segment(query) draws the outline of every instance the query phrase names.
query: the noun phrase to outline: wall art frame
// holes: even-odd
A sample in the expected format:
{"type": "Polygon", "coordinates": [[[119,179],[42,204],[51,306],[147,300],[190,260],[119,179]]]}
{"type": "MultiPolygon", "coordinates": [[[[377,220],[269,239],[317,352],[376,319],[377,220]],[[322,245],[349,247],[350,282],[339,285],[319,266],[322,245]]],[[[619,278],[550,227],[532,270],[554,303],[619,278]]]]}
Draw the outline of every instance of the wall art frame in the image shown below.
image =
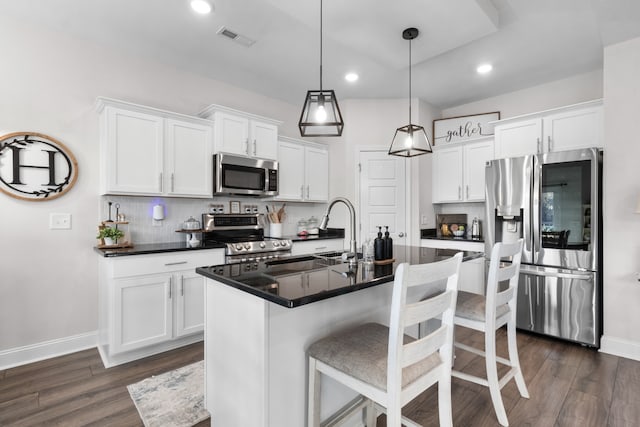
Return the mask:
{"type": "Polygon", "coordinates": [[[494,126],[490,123],[500,119],[500,111],[470,115],[450,117],[442,119],[433,120],[433,126],[432,130],[433,140],[433,145],[443,145],[462,142],[466,142],[487,137],[494,135],[494,126]]]}

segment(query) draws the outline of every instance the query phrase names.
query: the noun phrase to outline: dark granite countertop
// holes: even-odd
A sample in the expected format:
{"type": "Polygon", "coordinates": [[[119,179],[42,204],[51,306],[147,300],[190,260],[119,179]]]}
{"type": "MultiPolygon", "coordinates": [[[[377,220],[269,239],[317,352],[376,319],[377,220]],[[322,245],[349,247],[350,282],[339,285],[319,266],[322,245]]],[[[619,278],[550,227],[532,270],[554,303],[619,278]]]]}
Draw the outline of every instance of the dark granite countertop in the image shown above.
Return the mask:
{"type": "Polygon", "coordinates": [[[94,246],[94,250],[101,255],[105,257],[113,257],[139,255],[183,251],[189,251],[226,248],[225,244],[221,243],[201,243],[200,245],[193,247],[183,241],[181,242],[155,243],[149,244],[136,244],[132,247],[128,248],[102,249],[94,246]]]}
{"type": "Polygon", "coordinates": [[[446,240],[453,241],[459,241],[480,242],[484,242],[484,238],[472,238],[466,234],[460,237],[450,236],[443,236],[438,233],[435,228],[431,229],[420,229],[420,238],[423,239],[446,240]]]}
{"type": "MultiPolygon", "coordinates": [[[[226,248],[225,243],[213,242],[202,243],[194,247],[189,245],[184,241],[179,242],[158,243],[142,244],[135,244],[130,248],[122,248],[106,249],[94,247],[94,250],[99,254],[105,257],[111,257],[126,256],[146,254],[152,254],[181,251],[189,251],[207,249],[213,249],[226,248]]],[[[284,239],[290,239],[294,242],[300,242],[310,240],[316,240],[344,238],[344,229],[334,229],[330,228],[326,231],[318,235],[302,236],[283,236],[284,239]]],[[[269,237],[264,238],[269,240],[269,237]]]]}
{"type": "MultiPolygon", "coordinates": [[[[384,265],[365,264],[361,261],[355,266],[329,259],[323,259],[313,255],[296,256],[280,260],[222,265],[196,268],[196,272],[206,277],[288,308],[293,308],[389,282],[393,280],[395,268],[401,263],[420,264],[443,260],[453,256],[458,250],[395,246],[394,251],[395,262],[384,265]]],[[[463,251],[465,262],[483,256],[482,252],[463,251]]]]}

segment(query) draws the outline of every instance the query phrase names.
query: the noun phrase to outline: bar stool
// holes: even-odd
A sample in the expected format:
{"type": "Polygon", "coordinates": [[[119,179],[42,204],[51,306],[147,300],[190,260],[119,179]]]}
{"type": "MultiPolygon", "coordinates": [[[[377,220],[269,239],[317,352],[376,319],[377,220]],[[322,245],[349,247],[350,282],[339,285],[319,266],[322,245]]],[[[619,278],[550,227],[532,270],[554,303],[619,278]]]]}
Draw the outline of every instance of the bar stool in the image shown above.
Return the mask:
{"type": "Polygon", "coordinates": [[[492,249],[487,285],[486,296],[459,291],[454,321],[455,325],[461,326],[483,332],[485,336],[485,351],[454,341],[454,347],[485,357],[487,378],[474,376],[452,369],[452,376],[488,387],[490,391],[492,401],[499,423],[504,426],[508,426],[508,421],[500,391],[509,380],[514,378],[521,396],[529,399],[528,391],[521,370],[518,356],[516,338],[516,314],[517,290],[523,242],[522,238],[518,242],[509,244],[496,243],[492,249]],[[496,330],[507,324],[507,335],[509,360],[496,356],[496,330]],[[497,362],[511,367],[502,378],[498,378],[497,367],[497,362]],[[501,265],[501,258],[512,256],[512,263],[501,265]],[[507,289],[500,289],[500,283],[509,280],[507,289]]]}
{"type": "Polygon", "coordinates": [[[309,371],[308,405],[308,427],[318,427],[320,423],[320,404],[321,374],[329,376],[359,393],[368,400],[366,410],[367,427],[374,427],[376,422],[374,403],[387,410],[387,427],[400,427],[401,422],[413,426],[418,425],[401,415],[402,407],[432,385],[438,382],[438,399],[440,426],[452,426],[451,397],[451,365],[453,346],[453,319],[462,254],[458,252],[454,257],[438,262],[419,265],[400,264],[395,273],[389,327],[374,323],[368,323],[322,339],[312,344],[308,349],[309,371]],[[404,334],[405,328],[441,316],[442,320],[440,327],[425,337],[414,339],[404,334]],[[443,280],[446,280],[446,289],[432,297],[413,303],[407,303],[407,289],[419,286],[431,294],[442,289],[443,280]]]}

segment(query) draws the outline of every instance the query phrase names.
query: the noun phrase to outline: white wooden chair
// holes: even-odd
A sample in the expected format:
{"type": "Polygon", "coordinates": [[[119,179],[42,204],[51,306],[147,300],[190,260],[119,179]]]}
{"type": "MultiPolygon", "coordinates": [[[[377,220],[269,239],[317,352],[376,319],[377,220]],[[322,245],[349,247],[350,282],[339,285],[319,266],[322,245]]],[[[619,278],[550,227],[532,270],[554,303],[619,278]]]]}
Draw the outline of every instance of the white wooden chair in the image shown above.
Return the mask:
{"type": "Polygon", "coordinates": [[[485,357],[487,378],[482,378],[458,371],[452,370],[452,376],[488,387],[499,423],[504,426],[509,426],[500,390],[514,377],[521,396],[528,399],[529,395],[521,370],[518,356],[516,338],[516,313],[517,291],[523,241],[521,238],[518,242],[510,244],[496,243],[492,249],[491,258],[487,282],[486,296],[459,291],[454,321],[455,324],[483,332],[485,336],[485,351],[454,341],[454,347],[485,357]],[[507,335],[509,359],[498,357],[496,353],[496,330],[507,324],[507,335]],[[498,362],[511,368],[502,378],[498,378],[497,366],[498,362]],[[511,264],[501,263],[502,258],[512,256],[511,264]],[[500,289],[500,283],[509,280],[507,289],[500,289]]]}
{"type": "Polygon", "coordinates": [[[443,261],[420,265],[400,264],[395,273],[389,327],[374,323],[365,324],[315,342],[309,348],[308,427],[320,426],[320,402],[321,374],[327,375],[356,391],[369,400],[366,414],[367,426],[374,427],[376,421],[374,405],[387,409],[387,427],[399,427],[403,423],[410,426],[419,426],[401,415],[402,407],[432,385],[438,382],[438,399],[440,426],[452,426],[451,397],[451,365],[453,346],[453,317],[457,292],[457,283],[462,256],[459,252],[453,257],[443,261]],[[440,316],[442,320],[440,327],[425,337],[416,340],[404,334],[406,328],[440,316]],[[422,301],[407,304],[407,289],[423,285],[426,292],[433,294],[436,289],[442,290],[442,284],[446,280],[444,291],[422,301]]]}

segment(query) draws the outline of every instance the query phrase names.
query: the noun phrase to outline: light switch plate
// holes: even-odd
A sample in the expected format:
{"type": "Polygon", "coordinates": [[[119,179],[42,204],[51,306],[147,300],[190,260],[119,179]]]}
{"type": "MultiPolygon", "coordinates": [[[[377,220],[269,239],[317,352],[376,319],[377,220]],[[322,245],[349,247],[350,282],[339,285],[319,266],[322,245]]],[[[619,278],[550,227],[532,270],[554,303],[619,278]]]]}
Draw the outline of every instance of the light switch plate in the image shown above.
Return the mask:
{"type": "Polygon", "coordinates": [[[71,229],[71,214],[67,213],[50,213],[50,218],[49,225],[50,229],[71,229]]]}

